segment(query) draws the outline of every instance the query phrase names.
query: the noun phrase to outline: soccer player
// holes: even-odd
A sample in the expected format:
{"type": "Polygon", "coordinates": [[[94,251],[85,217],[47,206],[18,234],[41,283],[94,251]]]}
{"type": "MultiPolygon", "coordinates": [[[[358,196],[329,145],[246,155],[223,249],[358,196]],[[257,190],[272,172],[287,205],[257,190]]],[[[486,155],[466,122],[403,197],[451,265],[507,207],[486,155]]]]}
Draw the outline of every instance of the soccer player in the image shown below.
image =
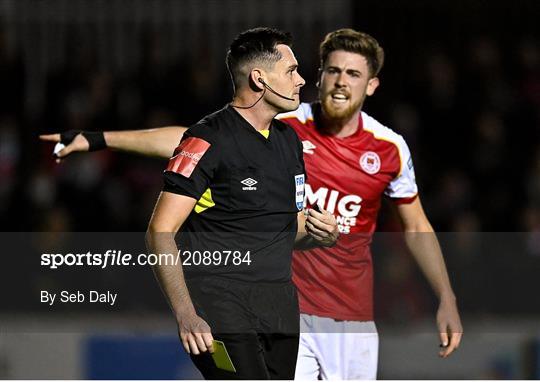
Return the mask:
{"type": "MultiPolygon", "coordinates": [[[[377,41],[367,34],[349,29],[341,29],[328,34],[320,45],[319,100],[311,104],[303,103],[293,112],[281,114],[277,117],[293,128],[302,140],[306,170],[309,176],[305,191],[307,207],[321,205],[336,216],[342,234],[336,246],[296,252],[293,258],[293,279],[298,288],[301,314],[301,333],[296,379],[376,379],[378,351],[378,337],[373,319],[373,271],[370,244],[382,198],[387,196],[392,201],[402,222],[406,243],[411,253],[430,283],[440,302],[436,318],[441,348],[438,355],[446,358],[460,345],[462,328],[455,298],[436,236],[423,210],[418,193],[410,152],[403,138],[362,111],[365,97],[373,95],[379,84],[378,74],[383,65],[384,53],[377,41]]],[[[178,139],[184,130],[180,127],[168,127],[159,129],[123,132],[104,132],[107,147],[167,158],[174,149],[170,142],[178,139]]],[[[80,134],[58,154],[62,158],[74,151],[88,151],[88,141],[80,134]]],[[[58,141],[62,138],[57,134],[43,137],[47,140],[58,141]]]]}

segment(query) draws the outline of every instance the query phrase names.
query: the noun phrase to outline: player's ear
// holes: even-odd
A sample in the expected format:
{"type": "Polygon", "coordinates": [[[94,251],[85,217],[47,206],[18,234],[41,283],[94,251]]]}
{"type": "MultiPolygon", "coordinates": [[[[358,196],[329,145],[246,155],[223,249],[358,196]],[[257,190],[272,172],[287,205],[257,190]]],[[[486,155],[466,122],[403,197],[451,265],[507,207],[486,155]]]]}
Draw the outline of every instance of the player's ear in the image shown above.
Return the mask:
{"type": "Polygon", "coordinates": [[[323,72],[323,70],[321,66],[318,70],[317,77],[316,87],[319,88],[320,88],[321,77],[323,72]]]}
{"type": "Polygon", "coordinates": [[[366,91],[366,95],[369,96],[373,95],[380,83],[378,77],[372,77],[368,82],[366,91]]]}

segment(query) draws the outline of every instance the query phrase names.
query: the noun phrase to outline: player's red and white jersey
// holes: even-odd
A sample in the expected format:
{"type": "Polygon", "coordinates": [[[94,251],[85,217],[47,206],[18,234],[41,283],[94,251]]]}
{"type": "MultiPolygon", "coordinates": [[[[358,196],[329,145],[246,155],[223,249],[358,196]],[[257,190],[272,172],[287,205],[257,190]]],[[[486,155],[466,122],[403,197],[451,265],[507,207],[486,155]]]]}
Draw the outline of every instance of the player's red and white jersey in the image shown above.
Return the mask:
{"type": "Polygon", "coordinates": [[[298,289],[301,312],[336,319],[366,321],[373,320],[373,271],[371,254],[369,247],[375,227],[382,196],[386,195],[399,203],[411,203],[417,195],[417,187],[410,152],[403,138],[365,113],[361,113],[358,131],[347,138],[338,138],[324,133],[317,129],[313,110],[321,106],[314,104],[302,103],[296,111],[279,115],[280,119],[294,128],[303,144],[307,181],[305,191],[307,208],[317,204],[335,215],[341,234],[338,244],[331,248],[319,248],[307,251],[296,251],[293,257],[293,279],[298,289]]]}

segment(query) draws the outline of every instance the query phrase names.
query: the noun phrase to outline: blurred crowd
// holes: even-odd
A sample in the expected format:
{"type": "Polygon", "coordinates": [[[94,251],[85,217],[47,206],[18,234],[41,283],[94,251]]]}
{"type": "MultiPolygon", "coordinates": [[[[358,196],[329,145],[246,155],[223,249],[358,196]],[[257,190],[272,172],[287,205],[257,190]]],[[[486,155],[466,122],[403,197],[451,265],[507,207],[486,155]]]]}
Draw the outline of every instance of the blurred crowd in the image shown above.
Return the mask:
{"type": "MultiPolygon", "coordinates": [[[[72,24],[63,42],[64,58],[50,66],[38,87],[43,93],[41,106],[31,108],[25,89],[34,89],[28,55],[17,43],[17,36],[10,36],[4,22],[0,21],[0,223],[3,231],[144,231],[160,188],[164,161],[108,151],[72,156],[58,166],[51,157],[52,145],[38,142],[38,134],[70,130],[114,130],[137,129],[169,125],[190,125],[207,113],[222,107],[230,100],[232,90],[223,60],[217,61],[204,40],[199,41],[196,51],[171,59],[161,41],[163,33],[150,28],[132,36],[142,58],[128,72],[105,69],[98,58],[99,41],[85,39],[80,31],[93,26],[72,24]]],[[[454,18],[442,19],[441,31],[431,34],[418,27],[400,31],[399,14],[384,15],[395,22],[390,29],[384,23],[364,22],[362,9],[353,8],[353,27],[373,34],[385,49],[387,60],[380,77],[382,85],[365,105],[365,111],[404,136],[412,151],[423,204],[436,230],[442,232],[540,232],[540,44],[535,30],[520,31],[518,24],[501,32],[498,26],[468,33],[454,18]]],[[[422,313],[429,298],[414,266],[398,251],[389,251],[376,265],[383,285],[380,309],[386,317],[401,316],[404,301],[411,316],[422,313]],[[392,295],[397,305],[390,303],[392,295]]],[[[465,276],[458,276],[458,293],[467,291],[471,276],[491,262],[494,280],[483,280],[488,284],[509,273],[506,261],[516,261],[537,272],[540,255],[540,238],[530,234],[523,254],[493,262],[488,254],[475,253],[467,243],[447,259],[451,271],[469,270],[465,276]]],[[[300,64],[300,72],[308,81],[302,97],[304,101],[316,100],[317,41],[305,35],[297,36],[292,29],[300,57],[309,58],[300,64]]],[[[399,227],[390,209],[384,205],[379,231],[397,231],[399,227]]],[[[495,309],[496,300],[480,305],[471,298],[464,306],[472,311],[495,309]]],[[[224,56],[225,46],[217,56],[224,56]]]]}

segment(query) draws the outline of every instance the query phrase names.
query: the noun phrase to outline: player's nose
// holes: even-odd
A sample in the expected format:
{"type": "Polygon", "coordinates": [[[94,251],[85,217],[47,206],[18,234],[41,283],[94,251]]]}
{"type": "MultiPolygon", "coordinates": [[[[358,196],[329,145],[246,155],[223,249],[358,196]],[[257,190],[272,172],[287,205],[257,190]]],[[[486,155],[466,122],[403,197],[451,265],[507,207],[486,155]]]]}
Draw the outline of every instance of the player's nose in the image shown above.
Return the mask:
{"type": "Polygon", "coordinates": [[[337,87],[341,87],[346,86],[346,84],[344,80],[344,76],[343,72],[342,72],[338,74],[335,82],[335,86],[337,87]]]}

